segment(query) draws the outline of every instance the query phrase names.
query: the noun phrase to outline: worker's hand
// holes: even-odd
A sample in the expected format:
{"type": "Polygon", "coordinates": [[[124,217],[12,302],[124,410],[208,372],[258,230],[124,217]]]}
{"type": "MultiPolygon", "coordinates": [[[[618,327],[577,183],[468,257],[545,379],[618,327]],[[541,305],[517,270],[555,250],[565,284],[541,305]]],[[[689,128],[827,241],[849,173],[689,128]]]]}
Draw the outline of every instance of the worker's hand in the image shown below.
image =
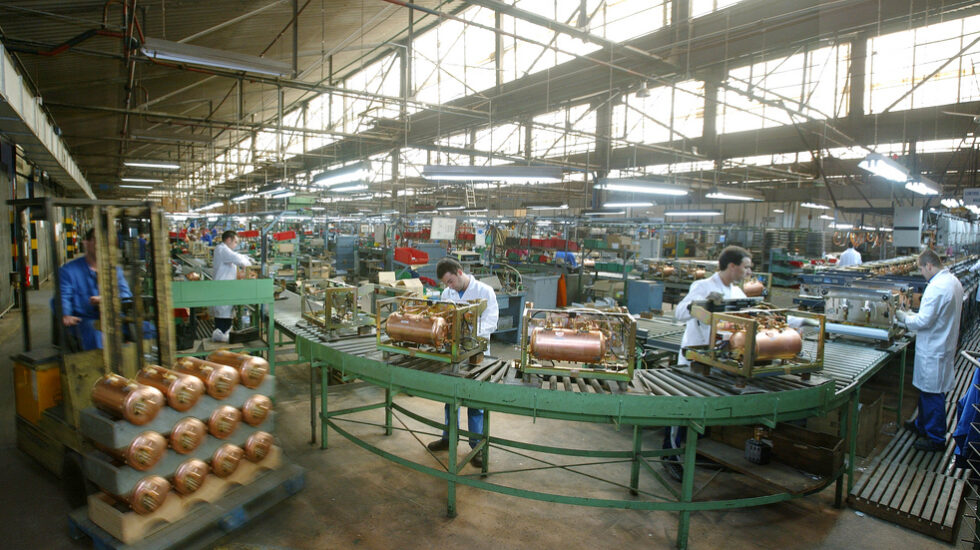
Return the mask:
{"type": "Polygon", "coordinates": [[[713,302],[720,303],[724,298],[723,294],[715,291],[708,294],[706,299],[713,302]]]}
{"type": "Polygon", "coordinates": [[[101,302],[101,297],[97,295],[95,296],[91,296],[89,300],[91,305],[94,306],[99,306],[101,302]]]}
{"type": "Polygon", "coordinates": [[[906,311],[902,310],[897,310],[895,316],[895,320],[896,322],[901,324],[905,324],[908,315],[906,311]]]}
{"type": "Polygon", "coordinates": [[[63,315],[63,325],[67,327],[74,326],[80,323],[82,319],[78,317],[69,315],[63,315]]]}

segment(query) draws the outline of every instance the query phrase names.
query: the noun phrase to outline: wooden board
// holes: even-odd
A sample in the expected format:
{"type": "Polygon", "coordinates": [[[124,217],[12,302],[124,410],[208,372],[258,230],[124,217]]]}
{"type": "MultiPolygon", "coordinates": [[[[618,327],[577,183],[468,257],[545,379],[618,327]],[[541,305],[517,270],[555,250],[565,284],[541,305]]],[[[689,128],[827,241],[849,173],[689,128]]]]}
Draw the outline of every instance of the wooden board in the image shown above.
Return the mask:
{"type": "Polygon", "coordinates": [[[753,464],[744,458],[744,451],[719,442],[708,439],[702,439],[698,441],[697,450],[698,454],[717,462],[732,470],[736,471],[788,493],[795,494],[803,494],[818,488],[826,482],[826,478],[819,478],[815,479],[810,475],[778,461],[774,461],[764,465],[753,464]]]}

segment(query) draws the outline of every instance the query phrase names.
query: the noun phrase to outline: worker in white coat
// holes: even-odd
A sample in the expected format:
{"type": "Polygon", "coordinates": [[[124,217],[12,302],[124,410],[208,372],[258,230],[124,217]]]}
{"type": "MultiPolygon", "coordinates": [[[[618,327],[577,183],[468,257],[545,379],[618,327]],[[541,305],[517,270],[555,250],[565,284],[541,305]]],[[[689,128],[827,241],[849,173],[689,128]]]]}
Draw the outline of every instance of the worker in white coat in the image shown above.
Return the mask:
{"type": "MultiPolygon", "coordinates": [[[[971,272],[975,272],[979,270],[980,270],[980,260],[979,260],[969,268],[970,273],[971,272]]],[[[980,285],[978,285],[977,292],[975,296],[975,300],[980,302],[980,285]]]]}
{"type": "Polygon", "coordinates": [[[913,385],[919,389],[918,414],[915,420],[905,421],[905,428],[918,434],[919,438],[913,443],[916,449],[928,452],[945,450],[946,417],[945,394],[954,388],[954,363],[958,342],[960,318],[963,299],[963,288],[958,279],[944,266],[936,253],[930,249],[920,253],[917,262],[919,271],[929,282],[922,296],[918,313],[912,314],[899,310],[896,315],[896,322],[904,324],[908,329],[916,332],[913,385]]]}
{"type": "Polygon", "coordinates": [[[847,249],[841,253],[838,261],[836,265],[839,267],[843,267],[862,264],[862,255],[856,250],[852,244],[849,244],[847,249]]]}
{"type": "MultiPolygon", "coordinates": [[[[238,276],[238,267],[246,267],[252,265],[251,259],[247,256],[234,251],[239,243],[239,237],[235,231],[229,230],[222,233],[221,242],[215,249],[213,258],[214,280],[235,280],[238,276]]],[[[229,337],[232,326],[234,313],[234,306],[212,306],[212,314],[215,318],[215,329],[212,335],[212,341],[229,343],[229,337]]]]}
{"type": "MultiPolygon", "coordinates": [[[[498,303],[494,290],[488,285],[479,281],[471,274],[465,274],[461,264],[453,258],[445,257],[438,262],[436,270],[437,278],[447,287],[441,294],[441,300],[462,303],[481,299],[486,300],[486,307],[478,319],[477,333],[479,337],[485,338],[489,341],[492,333],[496,331],[499,313],[498,303]]],[[[480,409],[468,408],[468,431],[475,434],[483,434],[484,411],[480,409]]],[[[435,452],[449,449],[448,433],[443,432],[442,437],[428,444],[427,448],[435,452]]],[[[478,469],[483,467],[482,456],[478,452],[469,462],[478,469]]],[[[450,407],[448,403],[445,408],[445,416],[447,427],[449,422],[450,407]]],[[[478,441],[476,438],[470,437],[469,442],[471,448],[475,447],[478,441]]]]}

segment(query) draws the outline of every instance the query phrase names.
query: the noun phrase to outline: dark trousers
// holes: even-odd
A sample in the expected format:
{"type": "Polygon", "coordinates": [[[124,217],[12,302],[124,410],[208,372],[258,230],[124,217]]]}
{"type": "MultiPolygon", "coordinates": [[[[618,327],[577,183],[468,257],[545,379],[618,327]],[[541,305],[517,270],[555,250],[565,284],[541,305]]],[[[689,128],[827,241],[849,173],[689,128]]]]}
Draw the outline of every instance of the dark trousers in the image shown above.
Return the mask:
{"type": "Polygon", "coordinates": [[[216,316],[215,321],[215,327],[225,333],[229,332],[232,327],[233,319],[229,318],[217,318],[216,316]]]}
{"type": "Polygon", "coordinates": [[[918,414],[915,422],[918,429],[926,434],[929,440],[939,442],[945,442],[946,427],[945,393],[929,393],[920,391],[918,402],[918,414]]]}
{"type": "MultiPolygon", "coordinates": [[[[468,416],[468,431],[477,434],[482,434],[484,422],[484,410],[472,408],[467,408],[468,416]]],[[[450,405],[445,405],[445,416],[447,427],[449,423],[450,405]]],[[[469,438],[469,444],[471,448],[475,447],[477,443],[477,439],[473,438],[469,438]]],[[[448,439],[448,433],[443,432],[442,439],[448,439]]],[[[457,415],[457,427],[459,419],[457,415]]]]}

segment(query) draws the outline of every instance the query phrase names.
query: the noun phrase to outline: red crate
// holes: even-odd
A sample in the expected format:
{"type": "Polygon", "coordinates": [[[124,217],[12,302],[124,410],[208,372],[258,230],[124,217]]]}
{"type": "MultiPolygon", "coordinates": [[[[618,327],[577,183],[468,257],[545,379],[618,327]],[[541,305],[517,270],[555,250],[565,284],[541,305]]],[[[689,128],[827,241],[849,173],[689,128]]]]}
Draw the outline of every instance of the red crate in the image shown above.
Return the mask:
{"type": "Polygon", "coordinates": [[[259,237],[259,230],[248,230],[246,231],[239,231],[237,235],[241,238],[255,238],[259,237]]]}
{"type": "Polygon", "coordinates": [[[427,264],[428,262],[428,254],[423,251],[409,247],[396,247],[394,251],[394,259],[400,263],[412,265],[427,264]]]}
{"type": "Polygon", "coordinates": [[[273,234],[273,240],[278,241],[291,240],[296,238],[297,236],[296,232],[292,230],[280,232],[273,234]]]}
{"type": "Polygon", "coordinates": [[[533,239],[533,237],[530,241],[531,246],[534,247],[544,247],[548,246],[545,239],[533,239]]]}
{"type": "Polygon", "coordinates": [[[475,234],[466,232],[461,232],[456,235],[457,240],[468,241],[475,241],[475,234]]]}

